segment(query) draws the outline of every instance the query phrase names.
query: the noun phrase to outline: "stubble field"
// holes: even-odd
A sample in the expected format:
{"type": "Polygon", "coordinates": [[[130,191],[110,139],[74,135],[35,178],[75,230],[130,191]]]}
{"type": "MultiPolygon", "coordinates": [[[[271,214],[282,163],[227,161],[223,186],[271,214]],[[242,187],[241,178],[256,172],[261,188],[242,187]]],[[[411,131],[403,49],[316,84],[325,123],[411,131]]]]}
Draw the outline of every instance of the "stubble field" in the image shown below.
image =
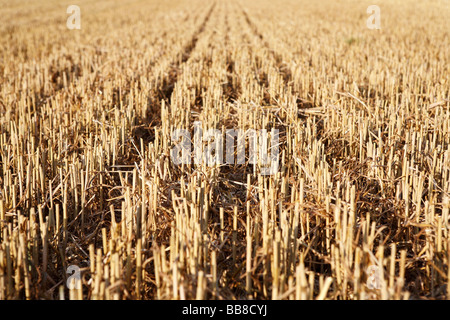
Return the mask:
{"type": "Polygon", "coordinates": [[[430,299],[450,299],[450,53],[448,1],[380,0],[381,30],[366,27],[370,1],[219,0],[77,1],[81,14],[81,30],[67,28],[69,1],[0,1],[0,289],[0,299],[430,299]],[[249,153],[241,164],[175,163],[171,153],[178,142],[171,138],[175,130],[182,129],[194,136],[194,124],[224,133],[227,129],[279,131],[278,171],[271,175],[261,175],[261,161],[251,163],[249,153]]]}

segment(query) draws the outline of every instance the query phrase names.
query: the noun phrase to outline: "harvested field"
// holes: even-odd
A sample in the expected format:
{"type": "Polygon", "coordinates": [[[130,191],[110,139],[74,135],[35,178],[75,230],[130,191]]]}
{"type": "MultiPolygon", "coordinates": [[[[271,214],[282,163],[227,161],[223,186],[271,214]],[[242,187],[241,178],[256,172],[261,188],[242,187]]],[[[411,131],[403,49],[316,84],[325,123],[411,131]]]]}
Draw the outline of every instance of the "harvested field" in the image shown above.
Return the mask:
{"type": "Polygon", "coordinates": [[[64,0],[0,1],[0,268],[0,300],[71,299],[95,300],[224,299],[356,300],[363,299],[450,299],[450,6],[446,0],[379,0],[381,29],[369,29],[367,8],[375,3],[364,0],[321,1],[267,0],[132,0],[79,0],[81,29],[70,29],[68,6],[75,4],[64,0]],[[230,132],[259,134],[256,144],[244,136],[221,153],[230,132]],[[271,151],[271,172],[263,161],[264,147],[271,151]],[[239,162],[239,140],[246,152],[239,162]],[[186,154],[180,144],[192,146],[186,154]]]}

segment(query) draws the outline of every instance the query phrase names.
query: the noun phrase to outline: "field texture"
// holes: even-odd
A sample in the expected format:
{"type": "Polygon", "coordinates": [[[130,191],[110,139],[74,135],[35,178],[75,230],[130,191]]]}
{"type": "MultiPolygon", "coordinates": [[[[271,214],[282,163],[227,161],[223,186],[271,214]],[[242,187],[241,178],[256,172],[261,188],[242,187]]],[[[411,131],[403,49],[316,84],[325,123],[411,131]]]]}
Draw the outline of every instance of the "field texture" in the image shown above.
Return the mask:
{"type": "MultiPolygon", "coordinates": [[[[0,299],[450,299],[450,76],[449,3],[444,0],[364,1],[224,0],[112,1],[2,0],[0,10],[0,299]],[[206,130],[278,130],[278,170],[273,174],[263,175],[261,160],[253,161],[247,151],[244,163],[176,163],[171,153],[179,142],[172,133],[179,128],[195,137],[195,124],[206,130]],[[74,3],[81,9],[81,29],[69,29],[67,8],[74,3]],[[375,4],[380,7],[381,29],[367,28],[368,6],[375,4]]],[[[222,141],[217,138],[199,142],[202,147],[222,141]]]]}

